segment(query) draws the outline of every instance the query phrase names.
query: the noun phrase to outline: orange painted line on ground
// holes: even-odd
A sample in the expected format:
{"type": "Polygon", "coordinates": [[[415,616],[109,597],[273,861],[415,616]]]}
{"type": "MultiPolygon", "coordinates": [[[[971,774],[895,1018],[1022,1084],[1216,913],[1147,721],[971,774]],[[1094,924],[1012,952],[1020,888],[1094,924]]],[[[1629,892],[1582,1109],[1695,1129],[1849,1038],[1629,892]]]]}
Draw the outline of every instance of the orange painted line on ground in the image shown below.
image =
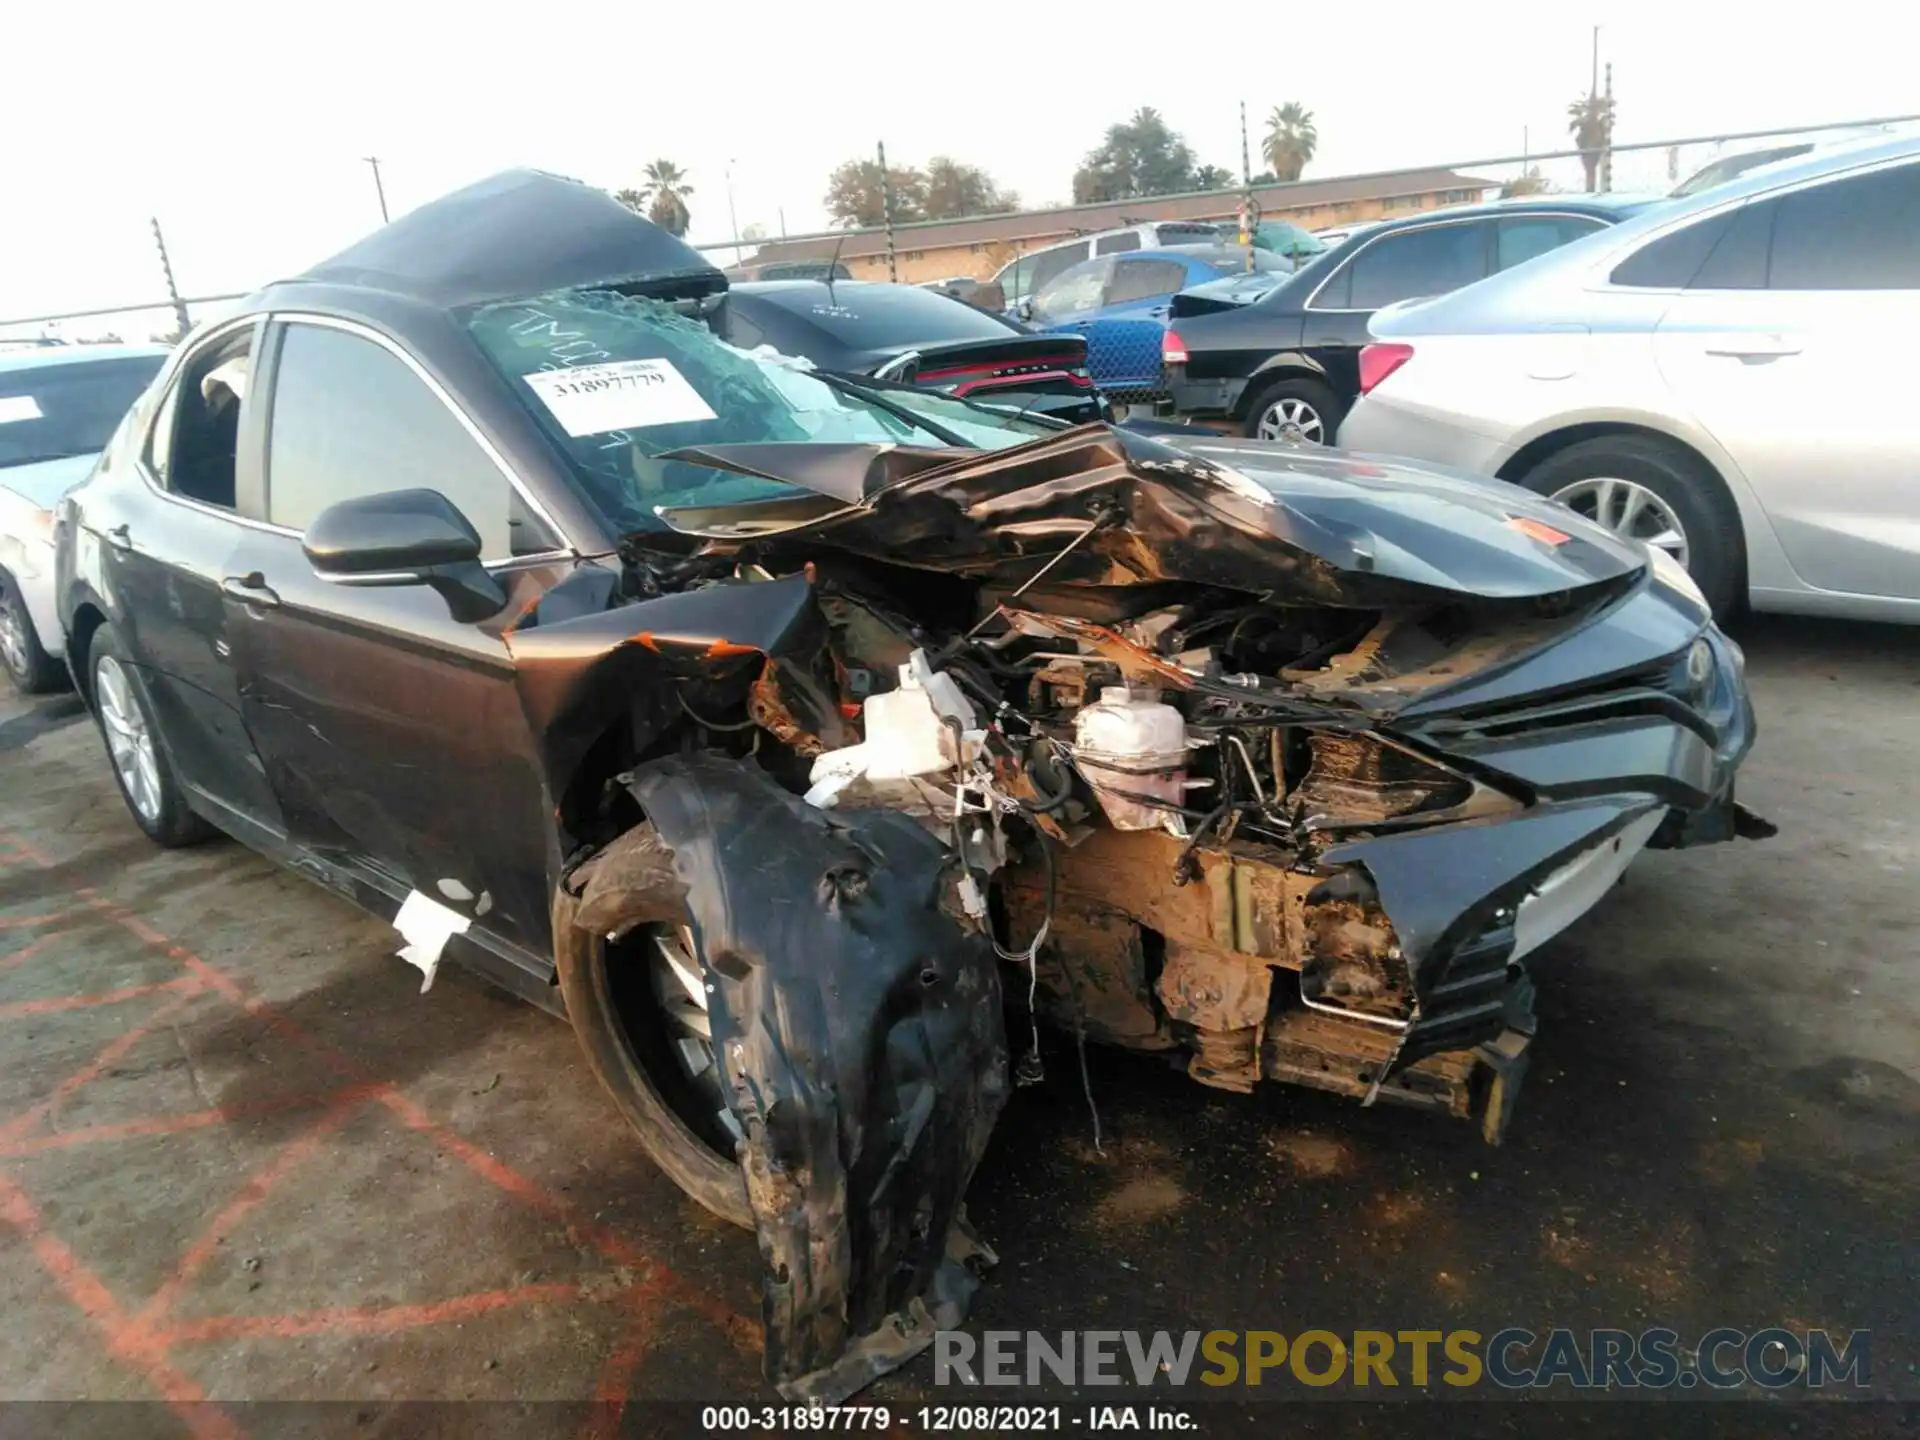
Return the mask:
{"type": "Polygon", "coordinates": [[[50,857],[38,850],[22,837],[8,832],[3,841],[9,845],[21,856],[31,861],[42,869],[52,869],[55,863],[50,857]]]}
{"type": "Polygon", "coordinates": [[[10,969],[19,965],[30,959],[51,942],[71,932],[62,929],[39,937],[23,947],[4,956],[0,956],[0,970],[10,969]]]}
{"type": "Polygon", "coordinates": [[[105,1046],[88,1065],[59,1083],[45,1100],[31,1109],[0,1125],[0,1142],[12,1141],[30,1133],[68,1097],[102,1075],[149,1035],[172,1022],[173,1018],[203,992],[197,987],[183,990],[172,1000],[155,1011],[141,1024],[123,1033],[105,1046]]]}
{"type": "Polygon", "coordinates": [[[183,1253],[174,1270],[133,1320],[138,1333],[149,1334],[161,1324],[192,1280],[241,1221],[266,1198],[276,1184],[307,1159],[344,1124],[366,1098],[365,1090],[350,1092],[334,1102],[319,1119],[303,1133],[279,1148],[270,1160],[255,1172],[183,1253]]]}
{"type": "Polygon", "coordinates": [[[48,1227],[29,1197],[9,1179],[0,1174],[0,1218],[13,1226],[25,1239],[44,1270],[103,1337],[112,1356],[137,1371],[171,1407],[192,1434],[204,1440],[243,1440],[243,1432],[222,1412],[206,1403],[206,1395],[194,1381],[167,1363],[163,1350],[136,1338],[124,1312],[106,1287],[48,1227]]]}
{"type": "Polygon", "coordinates": [[[314,1335],[363,1334],[381,1335],[471,1318],[507,1308],[578,1301],[583,1288],[578,1284],[549,1282],[465,1295],[439,1301],[382,1307],[337,1307],[304,1312],[255,1316],[219,1315],[186,1320],[151,1337],[153,1344],[169,1347],[183,1343],[251,1338],[292,1338],[314,1335]]]}
{"type": "Polygon", "coordinates": [[[178,1134],[297,1109],[324,1105],[343,1094],[339,1091],[298,1094],[252,1104],[217,1107],[200,1111],[150,1117],[130,1121],[98,1124],[11,1140],[0,1138],[0,1157],[23,1157],[41,1153],[127,1139],[178,1134]]]}
{"type": "Polygon", "coordinates": [[[422,1107],[388,1087],[374,1097],[394,1112],[404,1124],[430,1137],[447,1152],[493,1184],[567,1224],[607,1258],[638,1272],[641,1279],[635,1295],[650,1298],[657,1294],[692,1308],[725,1332],[738,1349],[757,1354],[761,1347],[761,1327],[646,1255],[610,1229],[576,1218],[571,1206],[477,1146],[433,1120],[422,1107]]]}
{"type": "Polygon", "coordinates": [[[593,1407],[579,1433],[580,1440],[617,1440],[621,1418],[630,1395],[634,1378],[650,1347],[654,1328],[650,1317],[644,1313],[637,1315],[603,1363],[595,1384],[593,1407]]]}
{"type": "Polygon", "coordinates": [[[61,1013],[119,1003],[132,999],[155,994],[177,992],[190,987],[197,990],[200,982],[186,976],[172,980],[86,995],[45,997],[0,1006],[0,1020],[61,1013]]]}
{"type": "MultiPolygon", "coordinates": [[[[614,1232],[578,1218],[572,1206],[437,1121],[387,1083],[380,1082],[371,1094],[407,1125],[434,1140],[443,1150],[507,1193],[565,1223],[609,1259],[638,1271],[642,1279],[631,1297],[636,1301],[669,1296],[715,1324],[741,1352],[758,1354],[762,1343],[760,1326],[649,1257],[614,1232]]],[[[218,967],[149,926],[132,913],[99,897],[93,887],[77,887],[70,892],[117,921],[142,941],[178,960],[195,980],[266,1024],[348,1079],[372,1080],[366,1068],[324,1041],[319,1040],[218,967]]],[[[22,842],[22,848],[41,868],[51,868],[52,862],[22,842]]]]}
{"type": "Polygon", "coordinates": [[[71,911],[53,913],[21,916],[10,916],[0,917],[0,930],[6,930],[66,922],[76,918],[75,912],[71,911]]]}

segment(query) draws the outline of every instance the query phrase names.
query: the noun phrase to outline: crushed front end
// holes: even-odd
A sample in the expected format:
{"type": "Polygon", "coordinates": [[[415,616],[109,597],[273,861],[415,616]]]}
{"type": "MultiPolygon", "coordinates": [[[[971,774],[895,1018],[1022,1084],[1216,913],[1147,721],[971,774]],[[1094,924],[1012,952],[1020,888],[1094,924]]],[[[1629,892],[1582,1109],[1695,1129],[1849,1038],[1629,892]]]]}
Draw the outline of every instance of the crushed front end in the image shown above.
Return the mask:
{"type": "MultiPolygon", "coordinates": [[[[964,1303],[949,1257],[984,1254],[965,1230],[959,1203],[1003,1091],[1006,1048],[992,986],[964,983],[993,1033],[913,994],[913,1025],[899,1023],[914,976],[942,995],[971,972],[965,947],[989,944],[1043,1013],[1089,1039],[1176,1058],[1202,1084],[1245,1091],[1264,1078],[1474,1117],[1497,1142],[1510,1113],[1534,1024],[1524,960],[1603,896],[1641,849],[1770,833],[1734,800],[1735,773],[1754,736],[1740,659],[1684,579],[1601,531],[1514,488],[1339,456],[1219,442],[1170,444],[1093,426],[990,454],[865,445],[736,445],[674,452],[669,461],[788,487],[759,503],[662,511],[666,531],[636,542],[589,607],[556,591],[512,637],[525,700],[555,769],[576,767],[622,704],[621,783],[656,823],[687,829],[711,757],[754,777],[759,807],[836,818],[833,843],[747,869],[713,860],[732,888],[694,903],[697,928],[726,942],[702,955],[719,1036],[744,1038],[753,1056],[732,1075],[740,1160],[769,1266],[768,1318],[789,1393],[830,1396],[912,1345],[874,1346],[855,1332],[964,1303]],[[857,889],[885,871],[889,844],[912,882],[866,913],[820,857],[850,846],[865,853],[857,889]],[[874,1257],[824,1265],[834,1316],[793,1292],[801,1256],[874,1257]],[[853,946],[816,944],[844,915],[883,915],[853,946]],[[953,1062],[976,1069],[961,1107],[931,1107],[953,1062]],[[928,1304],[914,1311],[900,1276],[914,1276],[928,1304]],[[901,1059],[902,1043],[946,1051],[901,1059]]],[[[581,791],[561,821],[589,841],[610,810],[581,791]]],[[[681,856],[716,842],[694,825],[681,856]]]]}

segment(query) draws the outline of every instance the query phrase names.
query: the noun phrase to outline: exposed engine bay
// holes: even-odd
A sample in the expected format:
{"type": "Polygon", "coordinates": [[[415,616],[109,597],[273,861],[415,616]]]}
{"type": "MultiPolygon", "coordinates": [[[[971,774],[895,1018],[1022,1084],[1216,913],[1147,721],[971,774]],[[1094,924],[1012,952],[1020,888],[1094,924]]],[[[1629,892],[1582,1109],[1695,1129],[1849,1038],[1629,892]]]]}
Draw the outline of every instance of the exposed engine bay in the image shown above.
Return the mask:
{"type": "Polygon", "coordinates": [[[1511,1114],[1534,1025],[1524,956],[1600,899],[1641,848],[1769,833],[1732,799],[1732,772],[1752,739],[1737,652],[1685,595],[1663,590],[1640,554],[1505,488],[1404,481],[1352,457],[1290,460],[1284,481],[1249,476],[1233,446],[1170,446],[1093,426],[992,456],[869,445],[737,445],[678,452],[668,460],[788,482],[800,492],[750,505],[660,512],[668,530],[634,540],[618,574],[585,571],[551,590],[511,638],[525,698],[555,770],[574,770],[611,707],[631,707],[616,780],[563,798],[561,822],[580,841],[567,890],[592,897],[636,816],[661,827],[701,949],[728,1109],[768,1269],[769,1370],[791,1395],[831,1399],[899,1363],[962,1313],[968,1288],[955,1266],[990,1254],[966,1227],[960,1197],[1012,1079],[1040,1078],[1037,1014],[1090,1041],[1159,1053],[1208,1086],[1245,1092],[1265,1078],[1477,1119],[1497,1144],[1511,1114]],[[585,672],[579,648],[615,622],[626,632],[585,672]],[[957,1023],[954,994],[993,1013],[994,1034],[957,1023]],[[1015,1044],[997,1028],[1000,987],[1010,992],[1015,1044]]]}

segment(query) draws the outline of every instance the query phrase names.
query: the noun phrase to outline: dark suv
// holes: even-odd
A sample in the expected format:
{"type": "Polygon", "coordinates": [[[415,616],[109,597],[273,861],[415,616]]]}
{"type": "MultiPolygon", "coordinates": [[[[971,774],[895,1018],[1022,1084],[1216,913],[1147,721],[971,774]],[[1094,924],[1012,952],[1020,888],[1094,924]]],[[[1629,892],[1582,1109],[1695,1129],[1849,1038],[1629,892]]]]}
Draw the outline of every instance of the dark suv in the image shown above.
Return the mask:
{"type": "Polygon", "coordinates": [[[1375,310],[1397,301],[1446,293],[1515,265],[1659,202],[1642,197],[1583,196],[1535,198],[1429,212],[1380,225],[1314,258],[1285,283],[1249,304],[1205,295],[1175,296],[1163,342],[1166,388],[1177,416],[1236,422],[1248,437],[1329,443],[1358,390],[1358,353],[1369,340],[1368,321],[1375,310]]]}

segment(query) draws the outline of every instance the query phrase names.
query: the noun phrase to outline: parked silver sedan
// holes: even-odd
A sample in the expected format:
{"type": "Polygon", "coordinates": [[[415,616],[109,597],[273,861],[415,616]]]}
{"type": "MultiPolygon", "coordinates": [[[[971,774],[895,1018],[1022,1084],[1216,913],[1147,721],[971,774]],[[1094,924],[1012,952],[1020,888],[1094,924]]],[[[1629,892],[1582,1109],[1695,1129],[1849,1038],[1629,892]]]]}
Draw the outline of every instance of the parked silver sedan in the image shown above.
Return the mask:
{"type": "Polygon", "coordinates": [[[1920,622],[1920,400],[1910,348],[1920,328],[1920,136],[1843,146],[1760,168],[1443,297],[1380,311],[1359,367],[1364,394],[1339,429],[1342,447],[1422,458],[1511,480],[1554,498],[1684,564],[1719,615],[1748,597],[1755,608],[1920,622]]]}

